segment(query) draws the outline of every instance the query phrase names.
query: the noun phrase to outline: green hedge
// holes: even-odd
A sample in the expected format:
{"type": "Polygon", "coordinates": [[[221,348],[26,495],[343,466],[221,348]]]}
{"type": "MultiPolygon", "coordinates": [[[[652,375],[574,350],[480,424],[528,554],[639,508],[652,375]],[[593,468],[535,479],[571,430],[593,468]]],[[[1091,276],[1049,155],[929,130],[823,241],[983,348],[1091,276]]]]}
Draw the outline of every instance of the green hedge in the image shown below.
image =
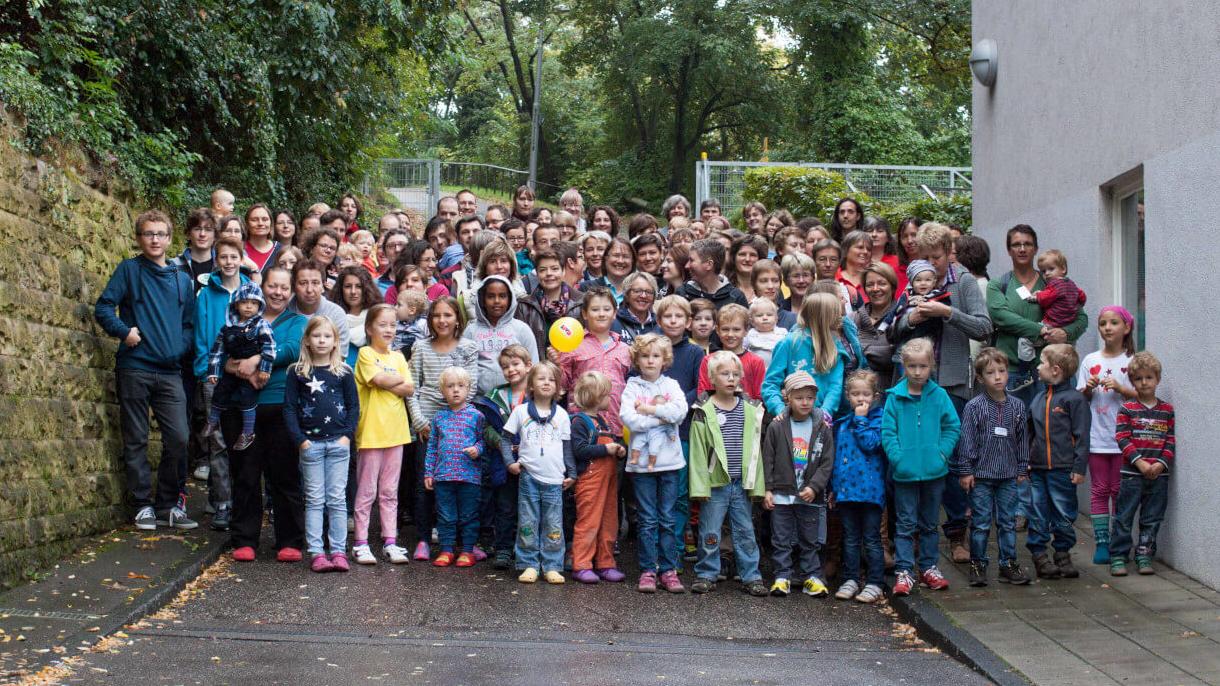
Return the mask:
{"type": "Polygon", "coordinates": [[[946,223],[956,224],[968,230],[971,226],[972,200],[970,195],[956,195],[937,198],[925,197],[910,201],[894,203],[883,203],[872,200],[866,193],[852,193],[842,174],[822,169],[797,167],[766,167],[748,169],[744,174],[745,188],[743,196],[746,201],[759,201],[769,209],[785,208],[798,218],[814,216],[830,226],[835,205],[840,198],[851,196],[864,206],[866,214],[885,217],[895,229],[900,220],[909,216],[946,223]]]}

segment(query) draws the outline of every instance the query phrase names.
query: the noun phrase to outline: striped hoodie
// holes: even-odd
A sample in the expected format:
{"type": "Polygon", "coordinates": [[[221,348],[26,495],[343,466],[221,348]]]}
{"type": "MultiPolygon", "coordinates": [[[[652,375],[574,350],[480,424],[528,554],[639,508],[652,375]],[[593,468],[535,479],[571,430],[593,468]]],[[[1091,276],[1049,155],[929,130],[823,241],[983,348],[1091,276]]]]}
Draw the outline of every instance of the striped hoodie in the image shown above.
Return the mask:
{"type": "Polygon", "coordinates": [[[1162,476],[1168,476],[1172,470],[1175,456],[1175,415],[1173,406],[1159,399],[1154,406],[1148,407],[1137,399],[1124,402],[1117,415],[1116,424],[1116,439],[1124,459],[1121,474],[1127,476],[1142,476],[1141,472],[1134,465],[1138,459],[1151,463],[1160,462],[1166,466],[1162,476]]]}

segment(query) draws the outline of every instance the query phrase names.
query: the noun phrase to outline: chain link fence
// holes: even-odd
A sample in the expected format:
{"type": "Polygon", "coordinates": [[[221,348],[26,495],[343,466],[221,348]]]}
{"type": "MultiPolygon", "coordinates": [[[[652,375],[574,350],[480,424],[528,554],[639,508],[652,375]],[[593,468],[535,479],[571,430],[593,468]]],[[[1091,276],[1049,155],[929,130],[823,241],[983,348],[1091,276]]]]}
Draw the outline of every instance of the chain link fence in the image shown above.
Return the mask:
{"type": "Polygon", "coordinates": [[[938,197],[952,195],[969,195],[972,191],[972,173],[970,167],[926,167],[791,162],[733,162],[700,160],[696,162],[696,194],[695,209],[705,198],[716,198],[721,204],[723,214],[729,217],[744,207],[745,174],[748,169],[768,167],[799,167],[823,169],[841,174],[852,191],[866,193],[874,200],[889,204],[914,200],[924,197],[938,197]]]}

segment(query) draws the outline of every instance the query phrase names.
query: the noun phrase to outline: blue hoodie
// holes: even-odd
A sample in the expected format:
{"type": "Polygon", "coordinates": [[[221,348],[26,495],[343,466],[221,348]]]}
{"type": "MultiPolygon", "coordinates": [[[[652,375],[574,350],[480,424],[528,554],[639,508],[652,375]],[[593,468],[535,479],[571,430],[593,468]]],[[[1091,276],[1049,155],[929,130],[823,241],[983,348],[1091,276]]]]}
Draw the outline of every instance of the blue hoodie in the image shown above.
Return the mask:
{"type": "MultiPolygon", "coordinates": [[[[232,294],[222,286],[220,271],[214,271],[210,276],[206,285],[197,293],[196,300],[194,326],[194,347],[193,368],[195,376],[200,379],[206,376],[209,350],[221,328],[225,325],[232,294]]],[[[239,275],[239,288],[250,281],[245,275],[239,275]]]]}
{"type": "Polygon", "coordinates": [[[882,447],[881,430],[883,411],[882,405],[874,405],[866,416],[858,416],[853,413],[836,419],[835,460],[831,481],[831,486],[837,502],[871,503],[881,507],[885,501],[885,479],[887,463],[882,447]]]}
{"type": "Polygon", "coordinates": [[[183,357],[192,349],[195,299],[190,277],[172,265],[159,266],[142,255],[124,260],[119,264],[95,304],[94,318],[106,333],[120,341],[116,354],[116,369],[137,369],[160,373],[177,373],[181,371],[183,357]],[[133,327],[139,330],[142,341],[132,349],[122,342],[133,327]]]}
{"type": "Polygon", "coordinates": [[[948,393],[933,381],[928,380],[918,397],[910,395],[907,379],[903,380],[889,390],[882,419],[882,441],[890,465],[892,481],[901,483],[933,480],[944,477],[948,472],[948,464],[960,435],[960,421],[948,393]]]}
{"type": "MultiPolygon", "coordinates": [[[[803,370],[811,374],[818,386],[817,404],[829,417],[837,416],[841,407],[846,351],[840,339],[836,336],[836,346],[839,354],[834,365],[826,372],[816,372],[813,363],[813,341],[807,329],[798,327],[792,330],[773,350],[772,357],[762,384],[761,393],[765,408],[774,416],[779,416],[786,408],[781,392],[784,379],[793,372],[803,370]]],[[[862,369],[867,369],[867,363],[860,348],[856,326],[850,319],[843,318],[843,334],[852,347],[862,369]]]]}

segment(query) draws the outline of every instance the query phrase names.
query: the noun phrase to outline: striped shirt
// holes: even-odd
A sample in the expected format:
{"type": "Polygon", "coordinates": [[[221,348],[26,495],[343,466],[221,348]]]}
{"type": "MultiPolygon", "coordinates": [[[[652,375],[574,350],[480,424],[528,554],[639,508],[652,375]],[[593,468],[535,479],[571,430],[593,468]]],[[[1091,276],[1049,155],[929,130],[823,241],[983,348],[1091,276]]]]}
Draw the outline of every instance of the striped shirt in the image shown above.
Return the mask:
{"type": "Polygon", "coordinates": [[[726,411],[717,406],[716,409],[717,419],[726,453],[727,469],[730,479],[736,480],[742,477],[743,446],[744,434],[744,411],[742,398],[738,398],[736,404],[733,409],[726,411]]]}
{"type": "Polygon", "coordinates": [[[962,416],[961,435],[954,457],[954,472],[960,475],[971,475],[981,479],[1009,479],[1028,474],[1029,468],[1029,437],[1026,408],[1020,401],[1008,395],[1003,403],[998,403],[984,392],[966,403],[962,416]]]}
{"type": "Polygon", "coordinates": [[[444,369],[451,366],[464,367],[471,378],[469,401],[473,399],[477,391],[479,374],[477,345],[469,339],[459,339],[456,346],[447,354],[439,354],[434,350],[432,339],[416,339],[410,361],[413,379],[416,385],[415,393],[408,397],[411,425],[417,432],[426,427],[439,410],[448,406],[441,395],[439,376],[444,369]]]}
{"type": "Polygon", "coordinates": [[[1123,464],[1120,471],[1124,476],[1142,476],[1141,472],[1134,465],[1138,459],[1150,463],[1160,462],[1166,466],[1161,476],[1168,476],[1172,469],[1175,456],[1175,415],[1173,406],[1158,399],[1154,407],[1147,407],[1137,399],[1123,403],[1116,420],[1116,438],[1123,457],[1123,464]]]}

